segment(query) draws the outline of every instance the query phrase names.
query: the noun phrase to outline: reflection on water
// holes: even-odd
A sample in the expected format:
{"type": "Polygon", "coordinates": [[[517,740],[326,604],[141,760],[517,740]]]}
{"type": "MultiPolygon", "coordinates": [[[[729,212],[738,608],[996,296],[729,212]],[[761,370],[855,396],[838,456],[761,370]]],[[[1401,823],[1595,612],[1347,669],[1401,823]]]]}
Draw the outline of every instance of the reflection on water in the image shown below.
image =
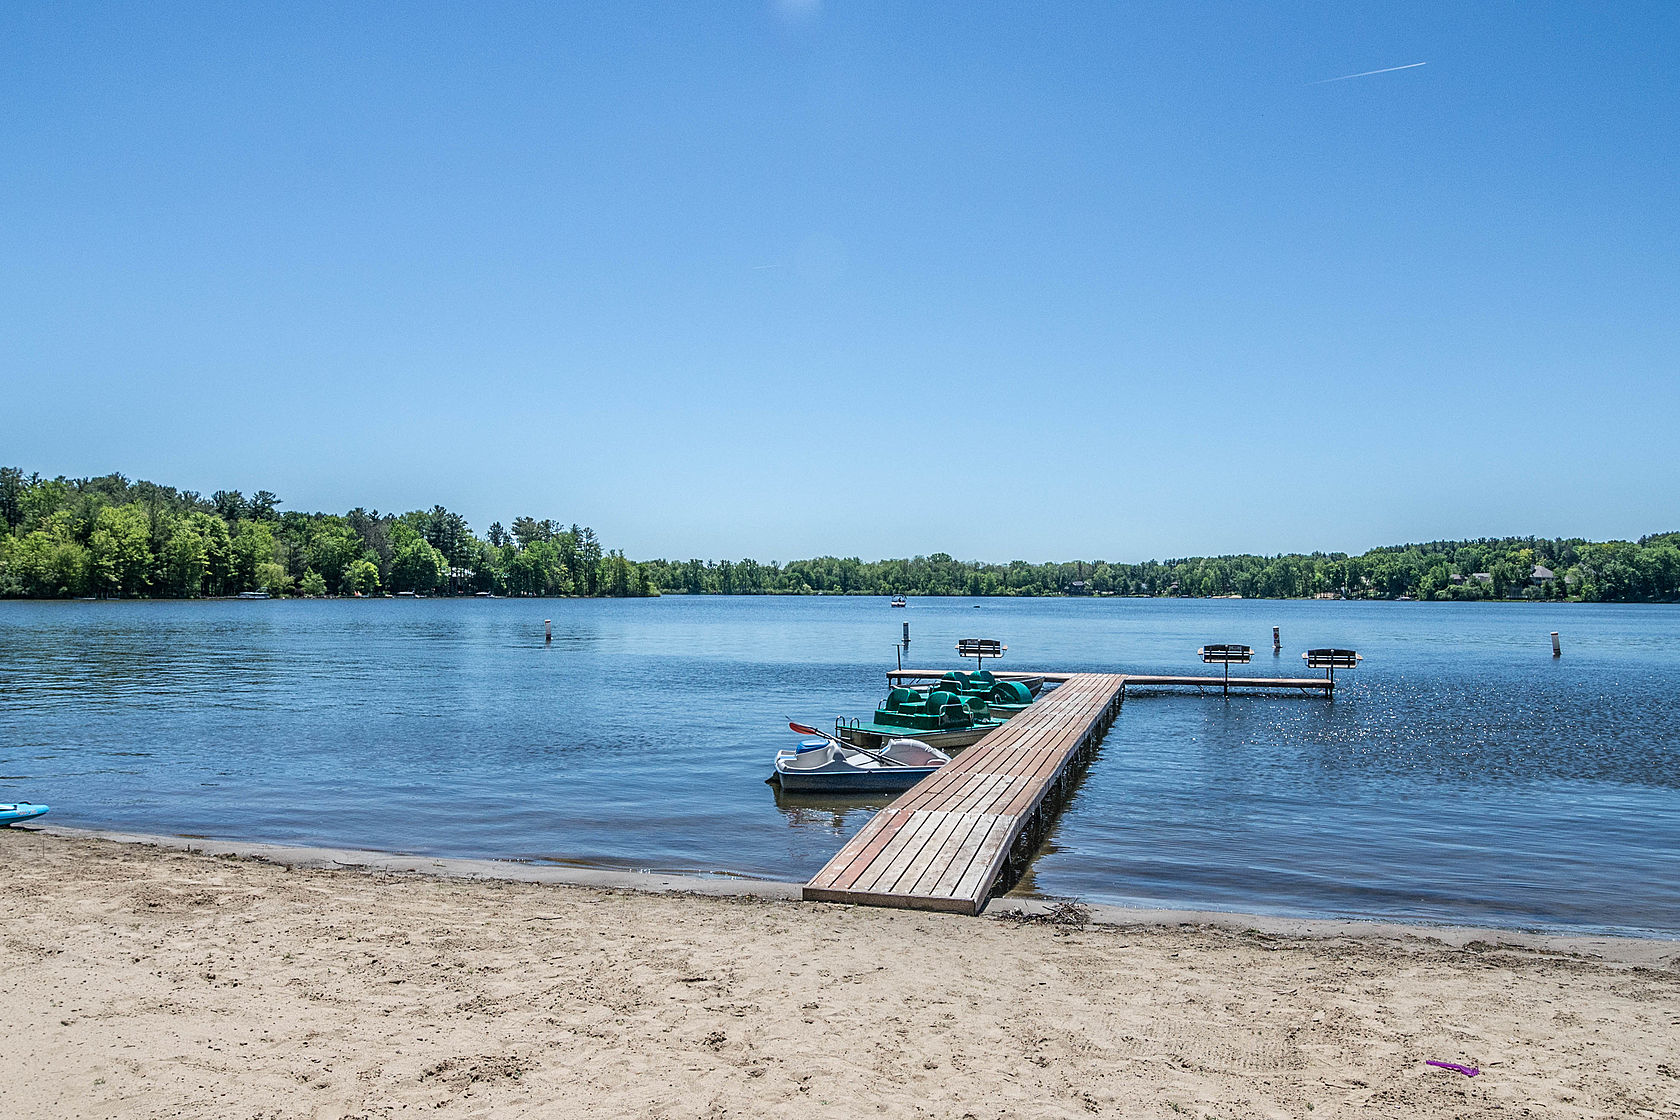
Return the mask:
{"type": "Polygon", "coordinates": [[[774,803],[786,819],[788,827],[802,831],[824,831],[842,841],[858,830],[873,813],[891,803],[896,795],[891,793],[857,793],[826,795],[805,791],[786,791],[776,784],[766,784],[773,793],[774,803]]]}
{"type": "Polygon", "coordinates": [[[1357,647],[1366,663],[1339,676],[1337,698],[1133,696],[1017,889],[1135,904],[1680,932],[1680,708],[1671,685],[1680,669],[1680,609],[1663,607],[1076,600],[915,601],[908,612],[865,599],[666,599],[645,602],[397,601],[205,603],[0,603],[0,797],[49,801],[60,823],[642,869],[783,878],[810,876],[890,795],[831,800],[765,785],[773,752],[794,742],[789,717],[820,724],[874,708],[904,620],[914,633],[906,664],[960,667],[951,648],[958,637],[1001,637],[1014,668],[1197,673],[1196,646],[1231,640],[1256,647],[1253,675],[1297,674],[1307,645],[1357,647]],[[1269,657],[1271,626],[1283,627],[1284,656],[1269,657]],[[1565,657],[1551,659],[1549,631],[1562,631],[1565,657]]]}

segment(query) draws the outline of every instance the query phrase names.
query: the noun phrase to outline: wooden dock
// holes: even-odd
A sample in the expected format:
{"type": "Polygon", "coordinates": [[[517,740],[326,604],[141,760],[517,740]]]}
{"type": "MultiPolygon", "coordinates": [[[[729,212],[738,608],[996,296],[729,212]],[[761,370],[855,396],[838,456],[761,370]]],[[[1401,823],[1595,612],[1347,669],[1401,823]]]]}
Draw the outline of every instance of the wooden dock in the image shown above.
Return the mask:
{"type": "Polygon", "coordinates": [[[1061,684],[876,814],[803,889],[804,899],[979,914],[1012,853],[1073,774],[1074,763],[1096,747],[1121,708],[1125,678],[1116,674],[1022,674],[1060,678],[1061,684]]]}
{"type": "MultiPolygon", "coordinates": [[[[1225,677],[1049,673],[994,671],[999,680],[1038,677],[1057,685],[1008,722],[994,730],[876,814],[803,889],[804,899],[978,914],[982,910],[1012,855],[1024,858],[1079,762],[1097,747],[1118,713],[1128,688],[1225,689],[1225,677]]],[[[1324,678],[1230,677],[1230,690],[1292,690],[1329,695],[1332,685],[1324,678]]],[[[944,670],[888,670],[888,684],[938,679],[944,670]]]]}
{"type": "Polygon", "coordinates": [[[1330,693],[1333,689],[1333,683],[1324,677],[1288,678],[1267,678],[1232,675],[1229,679],[1219,676],[1183,676],[1126,674],[1124,678],[1127,688],[1193,687],[1199,690],[1250,691],[1298,690],[1304,693],[1330,693]]]}
{"type": "MultiPolygon", "coordinates": [[[[1332,692],[1332,683],[1327,677],[1255,677],[1236,675],[1226,678],[1222,676],[1120,674],[1125,688],[1195,688],[1199,690],[1222,690],[1228,685],[1230,691],[1282,691],[1297,690],[1308,694],[1332,692]]],[[[907,682],[938,680],[945,670],[899,669],[886,672],[889,687],[907,682]]],[[[1040,678],[1049,683],[1062,683],[1079,674],[1049,672],[993,671],[993,676],[1001,680],[1014,680],[1040,678]]]]}
{"type": "MultiPolygon", "coordinates": [[[[889,686],[911,681],[928,681],[940,679],[948,670],[924,669],[905,669],[887,670],[886,675],[889,686]]],[[[1040,678],[1047,682],[1061,683],[1078,674],[1051,672],[1033,672],[1006,670],[988,670],[997,680],[1026,680],[1040,678]]]]}

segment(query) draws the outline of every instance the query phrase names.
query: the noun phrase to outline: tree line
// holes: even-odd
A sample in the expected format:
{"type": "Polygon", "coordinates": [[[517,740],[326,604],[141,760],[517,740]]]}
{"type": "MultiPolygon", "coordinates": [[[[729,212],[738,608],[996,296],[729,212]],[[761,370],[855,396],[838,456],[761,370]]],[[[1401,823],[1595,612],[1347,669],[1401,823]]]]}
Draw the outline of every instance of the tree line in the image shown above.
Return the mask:
{"type": "Polygon", "coordinates": [[[591,528],[526,517],[513,519],[511,531],[495,523],[481,539],[461,516],[441,507],[394,515],[358,508],[343,514],[279,512],[280,499],[271,492],[218,491],[207,496],[113,474],[94,478],[46,478],[0,467],[0,596],[41,598],[93,596],[187,598],[261,592],[276,596],[374,595],[387,593],[618,596],[656,595],[646,568],[605,547],[591,528]]]}
{"type": "Polygon", "coordinates": [[[394,515],[357,508],[345,514],[282,512],[272,492],[217,491],[209,496],[115,475],[51,479],[0,467],[0,597],[194,597],[263,592],[273,595],[490,594],[525,596],[649,596],[665,591],[694,594],[817,594],[1017,596],[1064,595],[1303,597],[1446,600],[1538,598],[1609,602],[1680,601],[1680,532],[1656,534],[1631,542],[1521,537],[1431,542],[1373,549],[1357,556],[1340,553],[1198,557],[1139,563],[1096,561],[986,563],[956,560],[946,553],[887,560],[823,557],[788,562],[628,560],[621,550],[607,550],[590,528],[521,516],[476,535],[463,517],[440,506],[394,515]]]}
{"type": "Polygon", "coordinates": [[[867,562],[857,558],[822,557],[777,565],[750,560],[714,562],[657,560],[648,562],[649,578],[666,591],[700,594],[813,594],[1028,596],[1081,594],[1139,596],[1465,600],[1533,598],[1615,602],[1680,600],[1680,533],[1663,533],[1631,542],[1526,537],[1434,542],[1373,549],[1357,556],[1340,553],[1200,557],[1129,563],[1098,561],[981,563],[958,561],[946,554],[867,562]]]}

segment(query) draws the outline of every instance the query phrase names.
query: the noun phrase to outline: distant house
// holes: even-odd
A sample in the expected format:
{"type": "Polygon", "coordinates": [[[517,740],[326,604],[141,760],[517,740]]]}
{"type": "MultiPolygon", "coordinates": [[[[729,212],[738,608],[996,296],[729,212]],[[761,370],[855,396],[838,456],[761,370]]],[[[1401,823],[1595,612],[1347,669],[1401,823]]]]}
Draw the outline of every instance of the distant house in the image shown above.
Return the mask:
{"type": "Polygon", "coordinates": [[[1475,582],[1485,584],[1492,584],[1493,580],[1491,573],[1485,572],[1477,572],[1471,574],[1470,579],[1475,582]]]}
{"type": "Polygon", "coordinates": [[[1531,579],[1534,584],[1538,585],[1542,585],[1555,579],[1555,573],[1551,570],[1541,565],[1535,564],[1531,573],[1531,579]]]}
{"type": "Polygon", "coordinates": [[[1454,573],[1449,576],[1450,583],[1454,585],[1460,585],[1464,583],[1467,578],[1461,574],[1454,573]]]}
{"type": "Polygon", "coordinates": [[[1087,582],[1083,580],[1076,580],[1069,584],[1066,593],[1071,596],[1090,595],[1091,591],[1087,582]]]}

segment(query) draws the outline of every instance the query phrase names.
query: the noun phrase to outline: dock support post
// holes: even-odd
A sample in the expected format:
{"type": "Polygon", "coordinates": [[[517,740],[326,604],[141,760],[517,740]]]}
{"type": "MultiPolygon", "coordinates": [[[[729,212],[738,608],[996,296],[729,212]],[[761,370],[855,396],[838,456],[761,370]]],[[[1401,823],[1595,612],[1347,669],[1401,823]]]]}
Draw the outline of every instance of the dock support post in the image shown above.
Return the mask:
{"type": "Polygon", "coordinates": [[[1552,655],[1555,659],[1561,657],[1561,649],[1559,633],[1555,631],[1550,634],[1552,645],[1552,655]]]}
{"type": "Polygon", "coordinates": [[[1280,628],[1276,626],[1273,627],[1273,640],[1274,656],[1280,655],[1281,651],[1280,628]]]}
{"type": "Polygon", "coordinates": [[[902,641],[906,647],[911,641],[910,633],[910,624],[906,620],[902,625],[902,641]]]}
{"type": "Polygon", "coordinates": [[[552,643],[552,629],[551,620],[545,618],[544,622],[545,630],[545,644],[552,643]]]}

